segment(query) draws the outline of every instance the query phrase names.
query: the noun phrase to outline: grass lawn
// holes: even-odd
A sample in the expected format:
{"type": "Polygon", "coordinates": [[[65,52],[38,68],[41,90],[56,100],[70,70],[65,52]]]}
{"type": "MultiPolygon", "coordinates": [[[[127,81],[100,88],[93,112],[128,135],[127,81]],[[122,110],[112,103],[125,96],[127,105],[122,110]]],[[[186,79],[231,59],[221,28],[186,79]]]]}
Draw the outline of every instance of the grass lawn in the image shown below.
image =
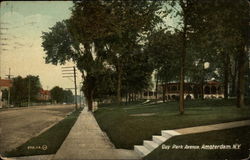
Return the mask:
{"type": "Polygon", "coordinates": [[[143,140],[151,140],[152,135],[160,134],[160,131],[164,129],[173,129],[197,126],[202,125],[212,124],[232,121],[250,119],[250,107],[249,105],[243,108],[236,108],[234,100],[207,100],[201,101],[195,100],[197,101],[187,101],[185,107],[185,115],[179,115],[178,108],[178,102],[170,102],[159,104],[144,105],[142,104],[120,105],[121,106],[113,105],[104,105],[97,110],[94,115],[95,115],[96,119],[103,131],[105,131],[111,140],[117,148],[121,148],[132,149],[134,145],[141,145],[143,142],[143,140]],[[134,116],[137,114],[147,114],[149,113],[152,115],[146,116],[134,116]]]}
{"type": "Polygon", "coordinates": [[[49,129],[38,136],[32,138],[25,143],[13,150],[4,154],[5,156],[10,157],[28,156],[35,155],[40,155],[55,154],[63,142],[72,127],[77,119],[79,114],[81,110],[78,110],[73,112],[68,116],[49,129]]]}
{"type": "Polygon", "coordinates": [[[236,128],[217,131],[213,131],[204,133],[177,136],[170,139],[164,143],[165,146],[169,145],[171,147],[169,150],[163,149],[161,145],[143,159],[146,160],[164,160],[168,159],[173,160],[180,160],[187,159],[192,160],[196,159],[209,160],[237,160],[247,158],[250,154],[250,126],[242,127],[236,128]],[[181,145],[185,148],[186,145],[191,146],[198,146],[201,148],[203,144],[208,145],[230,145],[231,147],[235,144],[239,144],[241,145],[239,149],[218,149],[210,150],[206,148],[200,149],[178,149],[172,148],[175,145],[181,145]]]}

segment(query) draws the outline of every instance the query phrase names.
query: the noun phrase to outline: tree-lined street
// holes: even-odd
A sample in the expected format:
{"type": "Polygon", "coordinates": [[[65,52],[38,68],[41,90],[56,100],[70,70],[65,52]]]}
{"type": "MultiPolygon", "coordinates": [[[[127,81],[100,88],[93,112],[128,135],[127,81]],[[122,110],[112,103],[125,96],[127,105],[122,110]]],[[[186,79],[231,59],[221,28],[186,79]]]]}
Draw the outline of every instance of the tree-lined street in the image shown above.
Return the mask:
{"type": "Polygon", "coordinates": [[[66,115],[74,110],[74,105],[51,105],[49,106],[44,106],[28,107],[16,109],[9,109],[0,111],[0,127],[1,125],[0,134],[0,153],[11,150],[17,147],[25,142],[31,138],[37,135],[47,128],[63,119],[66,115]]]}

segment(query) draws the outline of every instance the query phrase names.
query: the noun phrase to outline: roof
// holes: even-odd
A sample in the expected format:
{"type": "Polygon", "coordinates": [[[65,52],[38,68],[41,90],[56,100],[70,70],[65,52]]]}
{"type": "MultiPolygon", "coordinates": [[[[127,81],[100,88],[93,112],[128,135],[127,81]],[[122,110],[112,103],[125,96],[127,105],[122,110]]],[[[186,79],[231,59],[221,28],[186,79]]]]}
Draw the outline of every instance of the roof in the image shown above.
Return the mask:
{"type": "Polygon", "coordinates": [[[0,79],[0,87],[12,87],[12,80],[0,79]]]}
{"type": "Polygon", "coordinates": [[[40,94],[46,95],[50,95],[50,91],[46,90],[40,89],[40,94]]]}
{"type": "Polygon", "coordinates": [[[223,83],[217,81],[213,80],[214,81],[208,81],[205,83],[212,85],[219,85],[223,83]]]}

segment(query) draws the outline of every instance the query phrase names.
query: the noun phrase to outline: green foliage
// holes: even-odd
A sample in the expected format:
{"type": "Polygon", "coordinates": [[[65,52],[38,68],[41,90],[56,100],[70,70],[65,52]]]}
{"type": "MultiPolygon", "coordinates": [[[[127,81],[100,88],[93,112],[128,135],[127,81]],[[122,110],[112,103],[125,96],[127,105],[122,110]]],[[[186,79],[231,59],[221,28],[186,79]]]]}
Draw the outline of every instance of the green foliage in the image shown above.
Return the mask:
{"type": "Polygon", "coordinates": [[[99,101],[110,98],[110,97],[115,96],[115,85],[116,81],[115,72],[110,69],[106,69],[102,74],[98,74],[98,76],[96,80],[96,84],[98,84],[98,87],[95,87],[95,91],[93,97],[95,99],[99,101]]]}
{"type": "Polygon", "coordinates": [[[81,72],[84,80],[83,89],[85,95],[91,102],[95,98],[102,99],[117,95],[117,99],[122,94],[123,96],[129,92],[137,93],[149,88],[152,70],[156,70],[160,81],[167,82],[174,80],[178,80],[179,74],[183,78],[199,83],[212,78],[222,80],[223,74],[229,70],[225,70],[230,67],[225,58],[229,57],[229,62],[235,62],[239,58],[239,54],[246,44],[247,40],[249,13],[248,11],[249,7],[244,0],[240,0],[238,4],[233,1],[226,2],[222,0],[208,1],[205,2],[196,0],[157,1],[131,0],[123,1],[107,0],[86,0],[82,1],[75,1],[72,10],[72,14],[70,18],[61,22],[57,22],[48,32],[43,32],[42,38],[43,40],[42,46],[46,54],[46,63],[59,64],[63,64],[67,61],[74,61],[81,72]],[[169,26],[168,21],[162,21],[167,17],[175,20],[175,26],[169,26]],[[210,66],[206,70],[204,67],[204,62],[209,62],[210,66]]]}
{"type": "Polygon", "coordinates": [[[73,103],[74,102],[74,98],[73,94],[71,90],[64,90],[63,92],[64,96],[63,94],[64,102],[67,103],[73,103]]]}
{"type": "Polygon", "coordinates": [[[127,57],[128,62],[123,64],[122,90],[124,91],[122,91],[124,95],[128,93],[137,93],[142,92],[147,89],[148,89],[151,83],[151,75],[154,67],[151,64],[149,60],[150,59],[150,55],[143,50],[139,50],[139,49],[134,53],[127,57]]]}
{"type": "Polygon", "coordinates": [[[74,99],[73,94],[71,90],[63,90],[63,88],[58,87],[60,86],[56,86],[50,90],[52,101],[55,101],[57,103],[70,103],[74,102],[74,99]]]}
{"type": "Polygon", "coordinates": [[[72,37],[68,31],[67,25],[67,21],[63,21],[61,22],[57,22],[54,26],[50,28],[50,32],[43,32],[41,37],[43,38],[42,46],[44,49],[46,55],[45,59],[47,63],[51,63],[57,65],[59,62],[59,64],[63,64],[67,61],[71,60],[75,61],[77,57],[78,59],[78,50],[74,49],[78,47],[79,43],[78,43],[72,39],[72,37]]]}
{"type": "Polygon", "coordinates": [[[153,67],[156,69],[161,80],[165,82],[168,82],[172,80],[176,80],[177,76],[179,72],[179,68],[180,62],[179,64],[180,52],[180,47],[179,43],[181,43],[180,38],[178,33],[172,33],[168,31],[164,30],[159,30],[159,31],[152,33],[149,37],[148,42],[146,47],[146,51],[149,55],[149,60],[153,67]]]}
{"type": "Polygon", "coordinates": [[[41,85],[40,81],[39,76],[35,76],[29,75],[24,78],[20,76],[13,78],[13,88],[12,86],[10,93],[11,91],[11,103],[15,105],[16,106],[21,106],[23,102],[28,102],[29,95],[32,101],[36,100],[36,99],[41,87],[41,85]]]}
{"type": "MultiPolygon", "coordinates": [[[[55,26],[50,29],[50,32],[44,32],[42,36],[43,41],[42,45],[46,53],[46,62],[54,64],[63,64],[67,61],[72,60],[76,62],[78,69],[82,72],[84,81],[83,90],[89,101],[93,95],[100,97],[100,93],[110,86],[103,84],[101,78],[105,78],[110,79],[109,74],[109,68],[105,67],[104,62],[116,69],[117,75],[123,74],[123,65],[128,61],[127,58],[130,54],[134,54],[137,50],[139,44],[150,30],[154,28],[155,24],[162,20],[154,13],[159,9],[160,2],[152,1],[99,1],[95,0],[93,1],[75,1],[72,10],[72,15],[68,21],[58,22],[55,26]],[[105,72],[108,74],[104,76],[105,72]]],[[[121,78],[118,78],[115,82],[121,84],[121,78]]],[[[110,90],[109,93],[114,91],[110,90]]]]}
{"type": "MultiPolygon", "coordinates": [[[[107,1],[83,1],[74,3],[74,7],[72,11],[72,15],[70,19],[70,23],[69,27],[72,34],[80,42],[85,46],[87,46],[92,43],[94,43],[94,45],[97,50],[97,57],[102,57],[104,60],[115,68],[117,73],[117,92],[118,97],[121,91],[122,80],[121,78],[124,73],[125,68],[124,64],[128,63],[129,56],[135,54],[138,45],[149,31],[153,29],[156,23],[160,22],[160,18],[154,13],[159,9],[159,2],[151,1],[107,1]]],[[[89,54],[81,59],[89,59],[86,63],[82,63],[82,68],[84,68],[83,64],[84,65],[89,66],[95,66],[89,64],[92,60],[90,54],[89,54]]]]}

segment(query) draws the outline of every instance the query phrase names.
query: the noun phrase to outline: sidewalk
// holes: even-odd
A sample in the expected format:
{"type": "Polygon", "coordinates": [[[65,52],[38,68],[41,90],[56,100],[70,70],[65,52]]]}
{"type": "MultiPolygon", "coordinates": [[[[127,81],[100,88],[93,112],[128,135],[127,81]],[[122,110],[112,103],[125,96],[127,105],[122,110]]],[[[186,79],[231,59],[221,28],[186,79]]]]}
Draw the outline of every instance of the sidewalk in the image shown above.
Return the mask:
{"type": "Polygon", "coordinates": [[[140,159],[138,155],[132,150],[119,149],[115,149],[109,140],[107,136],[102,132],[95,119],[91,112],[87,111],[86,107],[79,116],[75,124],[72,128],[69,134],[55,155],[52,159],[55,160],[70,160],[68,159],[76,160],[93,159],[98,160],[96,159],[109,160],[113,159],[120,160],[118,159],[131,160],[135,160],[140,159]]]}

